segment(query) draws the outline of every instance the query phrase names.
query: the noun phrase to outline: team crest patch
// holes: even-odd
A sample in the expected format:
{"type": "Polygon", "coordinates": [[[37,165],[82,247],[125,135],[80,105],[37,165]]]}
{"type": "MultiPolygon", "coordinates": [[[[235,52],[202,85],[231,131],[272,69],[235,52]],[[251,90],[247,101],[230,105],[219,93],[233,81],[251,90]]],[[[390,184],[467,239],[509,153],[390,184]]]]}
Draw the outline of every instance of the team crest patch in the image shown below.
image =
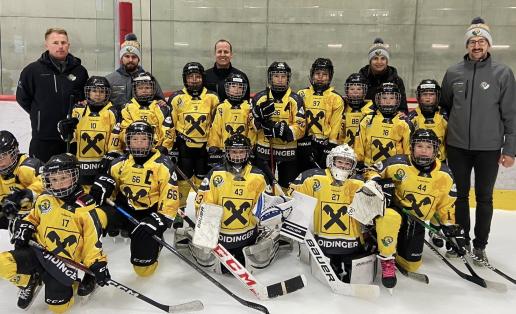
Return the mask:
{"type": "Polygon", "coordinates": [[[50,201],[47,200],[43,200],[38,206],[39,209],[42,214],[46,214],[46,213],[50,212],[51,208],[51,206],[50,201]]]}
{"type": "Polygon", "coordinates": [[[404,170],[402,169],[398,169],[394,175],[394,178],[398,181],[402,181],[406,178],[406,174],[404,170]]]}
{"type": "Polygon", "coordinates": [[[485,82],[482,82],[480,83],[480,87],[485,90],[486,90],[490,87],[490,83],[489,85],[488,83],[484,81],[485,82]]]}
{"type": "Polygon", "coordinates": [[[221,186],[224,182],[223,178],[221,177],[223,176],[218,175],[214,177],[213,182],[215,186],[216,187],[217,187],[221,186]]]}
{"type": "Polygon", "coordinates": [[[385,247],[387,247],[391,244],[393,243],[393,238],[391,236],[387,236],[381,239],[382,243],[385,247]]]}
{"type": "Polygon", "coordinates": [[[68,80],[73,82],[74,81],[75,81],[77,77],[73,74],[69,74],[67,77],[68,80]]]}
{"type": "Polygon", "coordinates": [[[321,189],[321,185],[319,180],[314,180],[313,189],[314,192],[319,191],[321,189]]]}

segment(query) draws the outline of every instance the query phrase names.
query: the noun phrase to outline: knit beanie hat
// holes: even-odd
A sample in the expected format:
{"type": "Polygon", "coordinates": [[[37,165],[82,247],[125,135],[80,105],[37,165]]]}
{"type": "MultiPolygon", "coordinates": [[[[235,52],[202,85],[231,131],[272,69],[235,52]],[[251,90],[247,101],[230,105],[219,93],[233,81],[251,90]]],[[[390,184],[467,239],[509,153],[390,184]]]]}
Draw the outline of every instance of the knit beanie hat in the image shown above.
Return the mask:
{"type": "Polygon", "coordinates": [[[120,58],[122,58],[124,54],[128,53],[132,53],[136,55],[141,60],[140,44],[137,40],[136,34],[130,33],[125,36],[125,41],[121,44],[120,53],[120,58]]]}
{"type": "Polygon", "coordinates": [[[472,21],[465,34],[465,45],[467,46],[470,38],[478,36],[484,37],[488,42],[491,47],[493,43],[492,38],[489,27],[481,17],[477,17],[472,20],[472,21]]]}
{"type": "Polygon", "coordinates": [[[384,42],[382,38],[375,38],[373,45],[370,47],[368,55],[369,61],[371,61],[372,60],[374,56],[385,56],[388,61],[390,57],[390,55],[388,50],[388,46],[384,44],[384,42]]]}

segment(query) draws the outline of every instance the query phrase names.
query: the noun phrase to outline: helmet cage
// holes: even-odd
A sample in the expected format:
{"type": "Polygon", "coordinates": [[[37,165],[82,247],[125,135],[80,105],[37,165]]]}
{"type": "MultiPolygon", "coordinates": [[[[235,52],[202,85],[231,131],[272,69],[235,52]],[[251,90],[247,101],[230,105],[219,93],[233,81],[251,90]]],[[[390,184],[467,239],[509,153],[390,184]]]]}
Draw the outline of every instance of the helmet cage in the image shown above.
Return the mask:
{"type": "Polygon", "coordinates": [[[128,130],[125,137],[126,146],[129,153],[134,157],[144,157],[148,156],[151,151],[153,146],[154,134],[152,133],[147,132],[139,130],[135,130],[135,131],[128,130]],[[148,141],[148,145],[145,147],[135,147],[131,145],[131,139],[133,136],[137,136],[138,135],[144,135],[148,141]]]}
{"type": "Polygon", "coordinates": [[[437,157],[439,146],[439,141],[437,138],[433,139],[428,137],[424,137],[422,138],[414,135],[410,142],[411,148],[411,159],[415,164],[423,167],[431,165],[435,161],[437,157]],[[415,145],[418,143],[430,143],[433,148],[433,153],[431,157],[425,156],[415,156],[415,145]]]}
{"type": "Polygon", "coordinates": [[[396,113],[401,101],[401,94],[398,92],[392,92],[388,91],[390,92],[380,92],[376,94],[375,99],[377,105],[380,112],[385,115],[392,115],[396,113]],[[381,101],[383,96],[387,96],[389,95],[394,95],[396,102],[394,105],[383,105],[381,101]]]}
{"type": "Polygon", "coordinates": [[[356,156],[354,151],[348,144],[344,144],[336,147],[331,150],[326,159],[326,165],[335,180],[344,181],[348,178],[353,174],[357,164],[356,156]],[[351,169],[341,169],[335,165],[335,158],[340,157],[345,159],[351,161],[352,165],[351,169]]]}
{"type": "Polygon", "coordinates": [[[226,95],[228,99],[232,101],[239,102],[244,98],[247,91],[248,85],[243,79],[238,77],[234,77],[230,81],[226,81],[224,85],[226,95]],[[231,87],[240,87],[235,90],[240,90],[240,92],[236,93],[234,93],[234,88],[231,87]]]}
{"type": "Polygon", "coordinates": [[[358,106],[362,105],[366,96],[368,87],[367,84],[355,82],[351,82],[353,83],[345,83],[345,97],[348,103],[353,106],[358,106]],[[362,96],[360,96],[350,95],[348,91],[351,86],[357,86],[361,87],[363,91],[362,96]]]}
{"type": "Polygon", "coordinates": [[[156,92],[156,85],[154,80],[149,76],[140,76],[135,78],[134,78],[132,83],[133,89],[133,94],[135,99],[140,102],[148,102],[153,100],[156,92]],[[144,86],[146,85],[150,85],[151,87],[151,93],[146,95],[139,95],[137,91],[138,87],[140,86],[144,86]]]}
{"type": "Polygon", "coordinates": [[[18,159],[17,157],[19,153],[19,149],[17,145],[13,146],[12,146],[5,151],[1,152],[0,153],[0,160],[4,159],[5,158],[10,158],[10,162],[2,169],[0,169],[0,175],[7,175],[12,173],[12,172],[15,168],[17,164],[18,159]]]}
{"type": "Polygon", "coordinates": [[[73,193],[76,189],[78,185],[79,177],[79,167],[77,164],[76,166],[63,169],[58,165],[48,167],[44,166],[44,170],[41,176],[43,184],[44,189],[52,195],[58,198],[63,198],[68,196],[73,193]],[[53,177],[57,175],[60,177],[62,175],[67,175],[71,176],[71,184],[67,187],[57,188],[53,188],[56,183],[55,179],[53,177]]]}
{"type": "Polygon", "coordinates": [[[111,93],[111,88],[101,85],[88,85],[84,87],[84,90],[88,104],[88,105],[95,106],[105,106],[109,101],[111,93]],[[93,91],[97,91],[104,92],[105,97],[102,101],[98,102],[90,98],[90,92],[92,92],[93,91]]]}

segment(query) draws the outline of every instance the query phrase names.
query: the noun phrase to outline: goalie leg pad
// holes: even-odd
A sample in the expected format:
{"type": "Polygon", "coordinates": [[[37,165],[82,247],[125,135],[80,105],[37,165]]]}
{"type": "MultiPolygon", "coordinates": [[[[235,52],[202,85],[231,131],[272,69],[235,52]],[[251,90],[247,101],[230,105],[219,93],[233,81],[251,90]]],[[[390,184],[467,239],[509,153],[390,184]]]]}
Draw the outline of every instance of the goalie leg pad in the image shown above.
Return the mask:
{"type": "Polygon", "coordinates": [[[204,248],[211,249],[215,248],[218,242],[219,238],[221,220],[223,213],[223,207],[213,204],[204,203],[201,204],[197,220],[193,237],[193,242],[196,246],[204,248]]]}
{"type": "Polygon", "coordinates": [[[198,247],[190,243],[188,246],[193,257],[197,264],[202,267],[209,271],[212,271],[218,274],[222,274],[222,265],[218,259],[214,256],[211,250],[203,248],[198,247]]]}
{"type": "Polygon", "coordinates": [[[308,265],[310,265],[311,261],[311,257],[307,246],[301,243],[297,242],[297,244],[299,248],[298,255],[298,259],[299,257],[300,261],[308,265]]]}
{"type": "Polygon", "coordinates": [[[267,236],[259,239],[259,240],[256,244],[244,247],[243,252],[245,262],[244,263],[245,267],[252,273],[257,270],[263,269],[270,265],[276,257],[279,249],[279,232],[273,232],[267,236]]]}
{"type": "Polygon", "coordinates": [[[371,254],[369,255],[354,259],[351,262],[351,276],[350,283],[365,284],[372,284],[376,275],[377,263],[377,259],[375,254],[371,254]]]}

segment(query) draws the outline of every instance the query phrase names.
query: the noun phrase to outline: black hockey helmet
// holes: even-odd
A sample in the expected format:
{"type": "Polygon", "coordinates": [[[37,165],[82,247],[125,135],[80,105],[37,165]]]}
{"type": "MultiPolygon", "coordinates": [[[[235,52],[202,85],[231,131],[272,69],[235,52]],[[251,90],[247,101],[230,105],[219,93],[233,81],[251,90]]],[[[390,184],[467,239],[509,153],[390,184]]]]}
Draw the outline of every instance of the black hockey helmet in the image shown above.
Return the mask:
{"type": "Polygon", "coordinates": [[[238,133],[232,135],[226,139],[225,144],[225,155],[226,161],[229,165],[233,167],[240,168],[247,163],[250,155],[251,147],[251,143],[248,137],[238,133]],[[241,157],[242,156],[232,156],[233,150],[245,150],[245,155],[241,157]]]}
{"type": "Polygon", "coordinates": [[[440,98],[441,88],[437,81],[432,79],[424,79],[418,84],[416,91],[416,96],[418,101],[419,107],[422,112],[433,113],[439,110],[437,106],[440,98]],[[426,92],[436,93],[436,98],[434,103],[423,103],[421,100],[421,95],[426,92]]]}
{"type": "Polygon", "coordinates": [[[310,82],[314,89],[315,90],[320,92],[325,90],[329,87],[333,77],[334,72],[334,68],[331,60],[327,58],[317,58],[314,62],[311,67],[310,74],[310,82]],[[319,83],[314,80],[314,74],[316,70],[319,70],[328,71],[329,81],[323,84],[319,83]]]}
{"type": "Polygon", "coordinates": [[[286,62],[278,61],[280,62],[276,61],[269,66],[268,71],[268,83],[272,91],[279,92],[285,91],[288,89],[290,81],[291,75],[291,69],[287,63],[286,62]],[[273,76],[278,74],[284,74],[287,76],[287,80],[286,84],[278,85],[273,84],[273,76]]]}
{"type": "Polygon", "coordinates": [[[241,102],[245,96],[247,90],[249,85],[246,78],[242,74],[238,73],[231,73],[225,80],[224,86],[226,95],[229,100],[237,102],[241,102]]]}
{"type": "Polygon", "coordinates": [[[18,158],[19,150],[19,144],[17,140],[14,135],[10,132],[6,130],[1,130],[0,133],[0,175],[7,175],[12,173],[16,166],[18,158]]]}
{"type": "Polygon", "coordinates": [[[132,78],[133,92],[134,98],[139,102],[148,102],[153,100],[155,96],[156,90],[156,81],[152,74],[148,72],[141,72],[132,78]]]}
{"type": "Polygon", "coordinates": [[[353,73],[349,75],[345,82],[345,97],[348,103],[354,108],[359,108],[363,103],[367,93],[368,86],[368,82],[366,77],[360,73],[353,73]],[[349,87],[356,86],[361,87],[363,92],[361,96],[353,95],[349,92],[349,87]]]}
{"type": "Polygon", "coordinates": [[[134,157],[144,157],[148,156],[151,151],[153,146],[154,136],[154,129],[148,122],[144,121],[135,121],[128,126],[126,130],[125,139],[126,147],[130,154],[134,157]],[[141,137],[137,140],[140,141],[146,139],[148,140],[146,146],[140,146],[139,143],[131,142],[132,136],[142,135],[146,137],[141,138],[141,137]]]}
{"type": "Polygon", "coordinates": [[[43,186],[46,191],[52,195],[59,198],[63,198],[73,193],[78,188],[80,166],[78,160],[74,155],[67,153],[64,154],[54,155],[48,161],[42,168],[42,175],[43,186]],[[63,184],[68,183],[66,186],[63,184]]]}
{"type": "Polygon", "coordinates": [[[410,140],[411,152],[411,161],[417,165],[425,167],[431,165],[435,160],[437,156],[440,142],[437,136],[433,130],[429,129],[418,129],[413,132],[410,140]],[[433,153],[431,157],[425,156],[416,156],[414,152],[415,145],[422,142],[429,143],[433,146],[433,153]]]}
{"type": "Polygon", "coordinates": [[[189,93],[193,96],[197,96],[201,93],[204,86],[205,80],[205,72],[204,68],[201,63],[195,62],[187,62],[183,68],[182,76],[184,85],[188,92],[189,93]],[[202,82],[199,84],[191,85],[187,83],[187,76],[191,74],[196,73],[200,74],[202,78],[202,82]]]}
{"type": "Polygon", "coordinates": [[[111,90],[110,84],[106,78],[101,76],[91,76],[86,82],[84,89],[85,96],[88,103],[88,105],[97,106],[103,106],[107,104],[110,98],[111,90]],[[100,96],[103,96],[102,99],[93,99],[90,94],[93,90],[100,94],[100,96]]]}
{"type": "Polygon", "coordinates": [[[376,92],[375,99],[377,105],[380,112],[385,115],[393,115],[396,113],[401,101],[401,94],[399,88],[397,84],[388,82],[389,83],[384,83],[379,86],[376,92]],[[395,100],[394,105],[386,104],[382,104],[382,97],[388,96],[386,95],[394,96],[395,100]]]}

